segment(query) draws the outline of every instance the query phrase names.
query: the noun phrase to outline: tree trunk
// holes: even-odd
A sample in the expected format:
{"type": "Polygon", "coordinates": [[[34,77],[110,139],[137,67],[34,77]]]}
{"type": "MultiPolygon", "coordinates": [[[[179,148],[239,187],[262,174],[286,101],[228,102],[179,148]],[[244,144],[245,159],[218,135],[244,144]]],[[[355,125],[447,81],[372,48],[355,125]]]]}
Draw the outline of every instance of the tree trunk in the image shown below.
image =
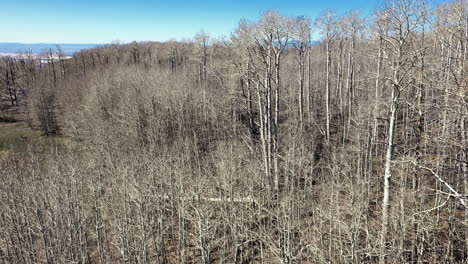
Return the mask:
{"type": "Polygon", "coordinates": [[[327,41],[326,50],[326,89],[325,94],[326,114],[326,141],[328,145],[330,141],[330,121],[331,117],[330,108],[330,85],[331,58],[331,41],[329,40],[327,41]]]}
{"type": "Polygon", "coordinates": [[[391,172],[391,168],[393,156],[394,134],[396,114],[397,109],[395,93],[395,88],[393,88],[392,97],[392,102],[390,106],[390,115],[388,131],[387,152],[386,150],[384,177],[384,192],[382,204],[382,226],[380,240],[380,262],[381,264],[385,263],[386,247],[386,239],[388,224],[388,215],[390,200],[390,196],[391,172]]]}

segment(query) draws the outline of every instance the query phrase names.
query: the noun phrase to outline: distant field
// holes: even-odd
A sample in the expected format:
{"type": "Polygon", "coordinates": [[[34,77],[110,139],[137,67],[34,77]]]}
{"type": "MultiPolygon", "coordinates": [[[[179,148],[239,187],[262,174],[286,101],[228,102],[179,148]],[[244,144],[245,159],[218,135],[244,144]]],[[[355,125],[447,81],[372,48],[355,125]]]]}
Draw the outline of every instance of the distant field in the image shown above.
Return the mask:
{"type": "Polygon", "coordinates": [[[43,43],[32,44],[16,43],[0,43],[0,54],[7,55],[22,53],[30,51],[34,54],[40,54],[47,50],[52,49],[56,50],[58,45],[63,50],[66,56],[70,56],[79,51],[85,49],[93,48],[98,46],[105,45],[103,44],[65,44],[43,43]]]}

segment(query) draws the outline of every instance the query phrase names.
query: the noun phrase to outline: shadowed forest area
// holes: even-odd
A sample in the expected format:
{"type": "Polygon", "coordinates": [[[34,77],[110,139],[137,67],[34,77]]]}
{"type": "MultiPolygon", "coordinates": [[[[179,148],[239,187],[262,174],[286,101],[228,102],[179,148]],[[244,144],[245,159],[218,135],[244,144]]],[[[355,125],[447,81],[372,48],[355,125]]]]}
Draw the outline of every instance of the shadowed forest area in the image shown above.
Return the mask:
{"type": "Polygon", "coordinates": [[[0,263],[407,263],[468,263],[468,1],[458,0],[432,7],[419,0],[393,0],[366,19],[356,10],[340,16],[328,9],[317,18],[285,16],[276,11],[265,12],[254,21],[241,20],[230,38],[216,39],[202,31],[190,41],[116,43],[82,51],[67,59],[59,49],[46,51],[47,59],[37,60],[30,54],[0,58],[0,263]],[[311,31],[320,33],[320,41],[311,41],[311,31]]]}

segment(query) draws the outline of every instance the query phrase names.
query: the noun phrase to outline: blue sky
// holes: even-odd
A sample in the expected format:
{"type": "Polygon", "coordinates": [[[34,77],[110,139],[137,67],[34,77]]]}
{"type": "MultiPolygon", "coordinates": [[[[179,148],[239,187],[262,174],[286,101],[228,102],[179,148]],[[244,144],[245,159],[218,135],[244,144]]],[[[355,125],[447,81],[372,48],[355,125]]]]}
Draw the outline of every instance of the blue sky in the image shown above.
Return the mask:
{"type": "MultiPolygon", "coordinates": [[[[0,42],[43,43],[93,43],[100,44],[118,40],[122,42],[139,41],[165,41],[171,39],[178,39],[191,38],[201,29],[216,37],[224,35],[229,36],[241,18],[256,19],[261,12],[271,9],[278,9],[282,14],[294,16],[303,15],[313,18],[327,8],[336,10],[340,15],[352,9],[357,9],[368,15],[379,5],[380,0],[352,0],[347,1],[329,0],[316,1],[312,0],[196,0],[170,0],[166,1],[154,0],[137,0],[133,1],[115,0],[0,0],[0,42]]],[[[432,0],[440,2],[446,0],[432,0]]]]}

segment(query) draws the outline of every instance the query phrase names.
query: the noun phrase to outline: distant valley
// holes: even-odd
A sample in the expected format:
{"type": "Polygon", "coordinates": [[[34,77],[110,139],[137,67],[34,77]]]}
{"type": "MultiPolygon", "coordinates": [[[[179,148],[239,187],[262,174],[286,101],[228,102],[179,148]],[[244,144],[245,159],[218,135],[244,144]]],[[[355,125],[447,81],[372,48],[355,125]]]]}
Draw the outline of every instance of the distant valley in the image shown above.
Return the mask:
{"type": "Polygon", "coordinates": [[[103,45],[105,44],[65,44],[43,43],[34,43],[30,44],[20,43],[0,43],[0,55],[12,55],[21,53],[30,52],[34,54],[41,54],[50,49],[56,50],[58,45],[63,51],[65,56],[71,56],[75,53],[80,51],[80,50],[92,48],[103,45]]]}

